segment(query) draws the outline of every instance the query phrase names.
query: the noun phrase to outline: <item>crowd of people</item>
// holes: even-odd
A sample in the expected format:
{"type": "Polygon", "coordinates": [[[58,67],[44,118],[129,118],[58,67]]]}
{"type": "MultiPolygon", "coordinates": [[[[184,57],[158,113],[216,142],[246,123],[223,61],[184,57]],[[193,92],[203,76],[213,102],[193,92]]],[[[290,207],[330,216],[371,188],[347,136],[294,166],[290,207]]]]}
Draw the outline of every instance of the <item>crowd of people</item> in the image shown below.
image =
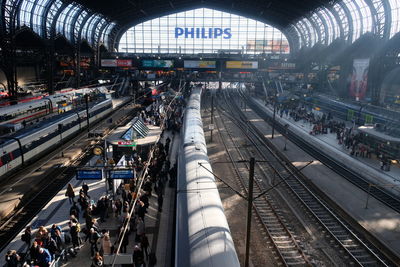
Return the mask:
{"type": "MultiPolygon", "coordinates": [[[[28,246],[28,257],[24,258],[27,266],[49,267],[57,257],[75,257],[86,242],[90,248],[90,255],[93,267],[104,265],[104,257],[110,256],[116,253],[127,253],[130,246],[133,252],[132,258],[135,267],[146,266],[146,263],[155,264],[156,260],[155,253],[151,251],[146,228],[146,214],[150,205],[150,198],[157,197],[158,212],[162,212],[164,190],[168,180],[170,186],[176,185],[177,164],[171,165],[169,157],[172,141],[170,136],[166,136],[165,141],[155,144],[151,154],[149,153],[147,162],[142,160],[137,153],[131,154],[132,163],[137,175],[132,179],[127,180],[118,187],[115,194],[108,193],[96,200],[89,195],[89,184],[83,183],[77,195],[72,183],[68,184],[65,195],[71,205],[68,218],[67,229],[62,229],[59,225],[55,224],[49,229],[43,226],[34,231],[29,225],[21,238],[28,246]],[[103,223],[111,218],[118,224],[117,229],[110,231],[102,228],[103,223]]],[[[166,111],[165,122],[161,138],[168,129],[173,134],[180,128],[183,111],[182,105],[184,101],[177,101],[174,105],[165,106],[166,111]]],[[[153,105],[151,109],[145,109],[139,114],[145,122],[160,126],[162,119],[162,113],[158,112],[160,106],[153,105]]],[[[21,258],[16,251],[8,251],[6,261],[10,267],[18,266],[21,258]]]]}
{"type": "Polygon", "coordinates": [[[389,171],[391,162],[389,158],[384,154],[382,144],[380,146],[373,148],[366,142],[362,133],[354,131],[353,127],[346,126],[345,122],[334,119],[331,113],[326,114],[324,113],[312,110],[303,105],[297,105],[293,106],[281,104],[277,106],[277,111],[281,118],[284,115],[290,117],[295,121],[301,121],[304,123],[309,123],[311,128],[310,135],[316,135],[332,133],[336,134],[336,138],[339,144],[348,151],[351,156],[366,158],[371,158],[373,152],[380,161],[380,168],[383,170],[389,171]]]}

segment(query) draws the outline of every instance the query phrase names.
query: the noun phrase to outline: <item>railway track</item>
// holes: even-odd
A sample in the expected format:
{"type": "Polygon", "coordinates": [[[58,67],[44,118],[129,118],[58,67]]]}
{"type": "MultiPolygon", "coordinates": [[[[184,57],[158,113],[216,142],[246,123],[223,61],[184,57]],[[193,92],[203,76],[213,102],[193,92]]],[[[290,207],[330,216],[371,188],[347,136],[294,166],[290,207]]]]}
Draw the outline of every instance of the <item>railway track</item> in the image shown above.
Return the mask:
{"type": "MultiPolygon", "coordinates": [[[[282,263],[286,266],[311,266],[309,258],[304,252],[295,236],[289,228],[290,228],[284,220],[278,206],[274,202],[268,194],[264,194],[263,196],[254,200],[253,204],[254,210],[268,236],[269,236],[282,263]]],[[[225,131],[228,136],[231,143],[235,149],[232,151],[228,142],[222,135],[221,128],[217,125],[218,132],[221,136],[221,140],[234,167],[237,179],[239,181],[242,191],[248,192],[248,182],[249,164],[245,163],[245,167],[240,167],[237,162],[240,161],[244,162],[251,157],[249,154],[245,155],[241,151],[240,146],[233,136],[227,131],[225,131]]],[[[267,188],[255,178],[253,193],[257,196],[262,194],[267,188]]],[[[257,177],[261,177],[263,172],[261,165],[257,164],[258,169],[257,173],[257,177]]],[[[223,128],[228,129],[226,123],[222,119],[223,128]]]]}
{"type": "MultiPolygon", "coordinates": [[[[97,145],[97,142],[86,147],[80,155],[66,166],[56,166],[44,176],[39,183],[40,190],[33,192],[32,197],[21,205],[9,216],[3,219],[0,223],[0,251],[2,251],[15,237],[45,206],[74,176],[76,167],[83,166],[90,160],[93,147],[97,145]]],[[[124,115],[119,120],[120,123],[114,126],[114,128],[127,123],[132,116],[130,115],[124,115]]],[[[129,102],[114,112],[121,110],[125,106],[129,106],[130,102],[129,102]]],[[[81,134],[86,135],[86,131],[81,134]]],[[[75,141],[73,138],[71,142],[75,141]]]]}
{"type": "MultiPolygon", "coordinates": [[[[306,152],[313,157],[317,159],[325,165],[336,172],[343,177],[353,184],[369,194],[386,205],[391,208],[395,211],[400,213],[400,198],[391,193],[386,190],[381,188],[378,186],[370,186],[372,183],[357,173],[349,169],[344,165],[338,162],[334,159],[320,150],[315,148],[307,142],[300,138],[295,134],[293,134],[285,129],[284,126],[279,124],[279,122],[275,121],[275,127],[279,132],[283,133],[287,132],[288,139],[295,144],[300,147],[306,152]]],[[[261,117],[265,119],[266,113],[260,108],[249,100],[242,94],[242,97],[247,100],[247,104],[261,117]]],[[[271,122],[271,118],[268,117],[267,120],[271,122]]]]}
{"type": "Polygon", "coordinates": [[[292,194],[303,204],[329,235],[340,247],[348,256],[350,261],[354,264],[361,266],[392,266],[390,260],[385,257],[370,243],[358,237],[353,229],[348,225],[319,197],[302,181],[307,178],[300,173],[282,153],[277,150],[261,132],[250,123],[248,123],[245,115],[230,96],[225,95],[225,100],[227,104],[232,105],[230,111],[224,114],[233,121],[242,129],[242,131],[252,143],[255,148],[267,163],[271,169],[274,169],[281,181],[292,194]],[[281,162],[281,164],[275,166],[270,162],[281,162]],[[232,116],[232,114],[238,114],[238,116],[232,116]]]}

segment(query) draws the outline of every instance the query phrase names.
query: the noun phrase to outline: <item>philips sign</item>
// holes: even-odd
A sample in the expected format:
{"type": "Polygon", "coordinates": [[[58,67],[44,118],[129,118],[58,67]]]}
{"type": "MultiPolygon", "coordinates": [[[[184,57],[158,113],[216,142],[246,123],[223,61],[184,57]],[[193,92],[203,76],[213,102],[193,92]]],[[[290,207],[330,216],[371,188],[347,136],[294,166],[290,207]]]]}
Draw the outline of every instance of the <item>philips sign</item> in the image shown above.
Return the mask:
{"type": "Polygon", "coordinates": [[[175,30],[175,38],[184,37],[184,38],[209,39],[215,39],[219,37],[221,37],[225,39],[229,39],[232,37],[231,28],[223,28],[225,29],[219,28],[184,28],[176,27],[175,30]]]}

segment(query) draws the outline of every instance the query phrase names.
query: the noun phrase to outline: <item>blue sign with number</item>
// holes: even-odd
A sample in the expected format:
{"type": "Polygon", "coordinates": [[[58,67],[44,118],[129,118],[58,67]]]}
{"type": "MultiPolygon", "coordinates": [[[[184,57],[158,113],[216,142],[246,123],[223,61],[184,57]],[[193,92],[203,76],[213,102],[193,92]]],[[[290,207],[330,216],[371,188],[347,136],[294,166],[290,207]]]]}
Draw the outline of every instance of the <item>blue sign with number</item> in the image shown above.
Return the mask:
{"type": "Polygon", "coordinates": [[[76,179],[79,180],[83,180],[87,179],[94,180],[101,180],[103,177],[103,171],[101,170],[77,170],[76,175],[76,179]]]}
{"type": "Polygon", "coordinates": [[[133,170],[111,170],[110,173],[110,178],[113,179],[130,179],[134,178],[134,174],[133,170]]]}

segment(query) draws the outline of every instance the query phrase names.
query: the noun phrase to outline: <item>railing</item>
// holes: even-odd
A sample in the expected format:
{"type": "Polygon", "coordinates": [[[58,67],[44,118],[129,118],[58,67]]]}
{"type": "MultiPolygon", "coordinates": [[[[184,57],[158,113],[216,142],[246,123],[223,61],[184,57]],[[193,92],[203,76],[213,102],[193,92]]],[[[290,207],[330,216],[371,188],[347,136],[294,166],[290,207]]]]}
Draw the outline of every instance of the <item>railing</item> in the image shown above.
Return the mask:
{"type": "Polygon", "coordinates": [[[54,259],[51,265],[49,266],[52,267],[61,267],[63,265],[63,261],[66,261],[67,259],[67,251],[64,249],[63,249],[60,254],[61,255],[56,256],[56,257],[55,261],[54,259]]]}

